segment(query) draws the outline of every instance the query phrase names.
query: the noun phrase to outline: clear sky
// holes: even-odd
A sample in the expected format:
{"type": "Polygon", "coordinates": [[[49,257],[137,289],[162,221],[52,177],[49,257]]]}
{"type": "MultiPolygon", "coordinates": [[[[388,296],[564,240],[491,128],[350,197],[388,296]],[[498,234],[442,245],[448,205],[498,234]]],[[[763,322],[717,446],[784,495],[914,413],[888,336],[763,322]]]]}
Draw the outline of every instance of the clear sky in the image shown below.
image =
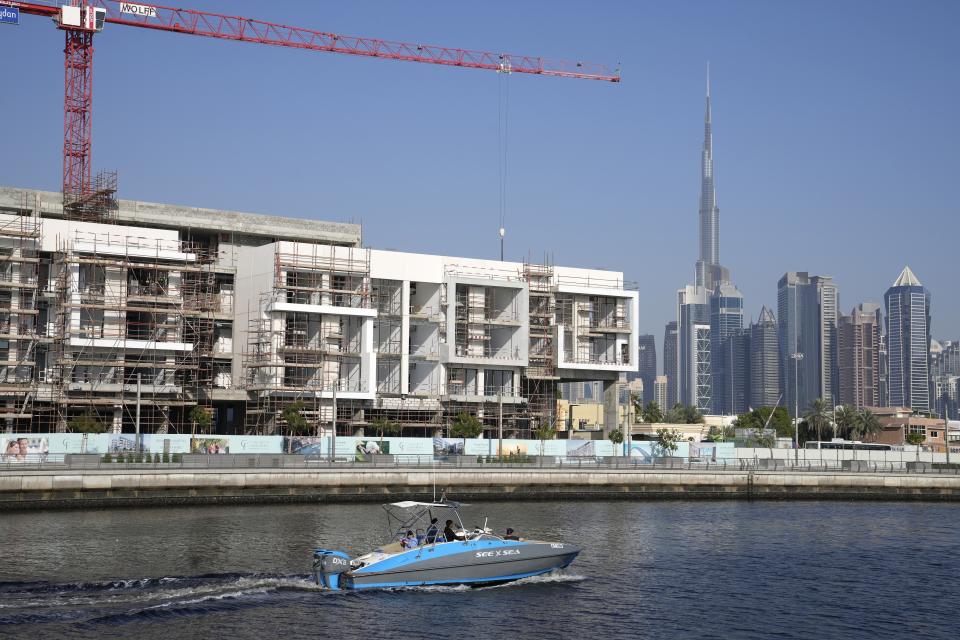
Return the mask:
{"type": "MultiPolygon", "coordinates": [[[[676,289],[694,278],[705,65],[710,60],[713,78],[715,159],[721,222],[721,258],[744,293],[748,317],[776,301],[776,281],[788,269],[835,276],[844,312],[860,301],[877,301],[907,263],[933,294],[933,335],[960,339],[958,281],[960,106],[960,1],[736,2],[382,1],[296,2],[189,0],[186,5],[341,33],[623,65],[622,84],[513,75],[510,85],[507,199],[507,258],[550,257],[558,264],[616,269],[641,285],[641,328],[662,340],[663,324],[672,317],[676,289]]],[[[498,256],[498,74],[250,45],[109,25],[95,40],[94,167],[119,170],[120,197],[362,223],[367,246],[491,258],[498,256]]],[[[5,62],[0,101],[0,184],[58,190],[61,178],[63,37],[45,18],[23,16],[19,27],[0,25],[0,58],[5,62]]]]}

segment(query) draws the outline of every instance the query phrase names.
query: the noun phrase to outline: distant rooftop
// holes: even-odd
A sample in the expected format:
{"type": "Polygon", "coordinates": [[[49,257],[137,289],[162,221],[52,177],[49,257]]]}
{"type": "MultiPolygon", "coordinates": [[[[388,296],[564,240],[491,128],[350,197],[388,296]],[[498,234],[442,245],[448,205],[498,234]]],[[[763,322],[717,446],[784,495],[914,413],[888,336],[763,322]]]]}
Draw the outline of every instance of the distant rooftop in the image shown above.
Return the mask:
{"type": "MultiPolygon", "coordinates": [[[[114,221],[118,224],[182,230],[189,229],[205,230],[220,233],[238,233],[253,236],[352,246],[359,246],[361,242],[361,225],[301,218],[296,218],[129,200],[118,200],[119,210],[114,221]]],[[[63,218],[62,193],[29,189],[21,189],[0,186],[0,210],[16,210],[26,206],[31,209],[39,206],[42,217],[63,218]]]]}

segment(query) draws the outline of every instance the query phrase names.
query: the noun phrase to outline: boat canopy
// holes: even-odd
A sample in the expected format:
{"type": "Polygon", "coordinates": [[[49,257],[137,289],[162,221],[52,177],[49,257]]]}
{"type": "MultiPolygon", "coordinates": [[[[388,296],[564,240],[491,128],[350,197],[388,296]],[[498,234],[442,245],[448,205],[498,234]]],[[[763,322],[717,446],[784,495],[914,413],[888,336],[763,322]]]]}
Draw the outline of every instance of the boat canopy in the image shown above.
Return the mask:
{"type": "Polygon", "coordinates": [[[401,501],[394,503],[389,503],[389,506],[401,508],[423,507],[432,508],[456,508],[460,506],[457,502],[448,502],[432,503],[412,501],[401,501]]]}

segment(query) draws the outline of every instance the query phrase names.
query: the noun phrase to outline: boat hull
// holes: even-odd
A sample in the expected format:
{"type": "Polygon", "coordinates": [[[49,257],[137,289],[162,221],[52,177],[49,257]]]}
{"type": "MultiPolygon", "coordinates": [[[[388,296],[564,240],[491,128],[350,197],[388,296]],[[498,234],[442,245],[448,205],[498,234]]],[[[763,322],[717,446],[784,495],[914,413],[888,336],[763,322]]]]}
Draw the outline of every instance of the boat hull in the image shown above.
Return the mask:
{"type": "Polygon", "coordinates": [[[476,540],[427,545],[343,574],[340,586],[346,589],[359,589],[438,585],[466,585],[479,586],[508,582],[545,573],[568,566],[580,552],[579,548],[571,544],[524,541],[476,540]]]}

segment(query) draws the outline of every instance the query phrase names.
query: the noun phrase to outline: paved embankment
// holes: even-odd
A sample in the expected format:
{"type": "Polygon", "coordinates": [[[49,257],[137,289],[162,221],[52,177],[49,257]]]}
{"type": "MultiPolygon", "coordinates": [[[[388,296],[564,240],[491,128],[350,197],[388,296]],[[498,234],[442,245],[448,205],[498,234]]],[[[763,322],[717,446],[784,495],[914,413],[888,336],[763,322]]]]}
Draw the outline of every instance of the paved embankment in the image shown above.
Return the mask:
{"type": "Polygon", "coordinates": [[[599,469],[470,469],[442,470],[391,468],[335,469],[286,469],[253,471],[241,469],[45,470],[0,473],[0,510],[261,502],[327,502],[384,501],[396,497],[431,498],[435,485],[438,494],[444,491],[460,500],[501,499],[660,499],[668,498],[750,499],[960,500],[960,475],[929,473],[878,473],[826,471],[744,471],[644,469],[619,470],[599,469]]]}

